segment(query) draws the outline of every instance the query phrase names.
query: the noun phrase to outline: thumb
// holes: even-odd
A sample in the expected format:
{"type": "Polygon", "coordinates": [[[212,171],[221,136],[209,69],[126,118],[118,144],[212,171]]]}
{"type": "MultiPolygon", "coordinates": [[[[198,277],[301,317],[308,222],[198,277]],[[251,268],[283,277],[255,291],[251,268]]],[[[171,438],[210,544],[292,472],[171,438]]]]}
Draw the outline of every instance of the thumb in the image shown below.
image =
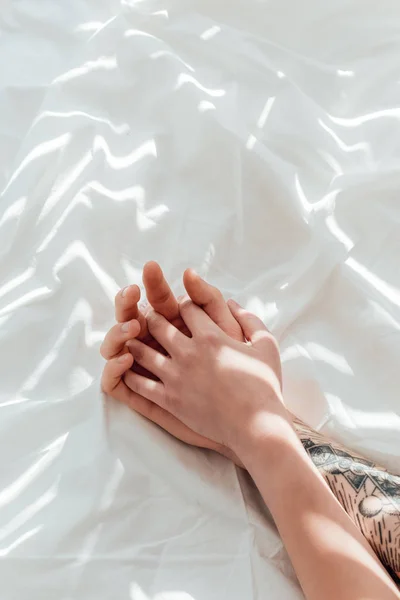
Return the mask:
{"type": "Polygon", "coordinates": [[[262,320],[252,313],[251,313],[243,308],[236,302],[230,298],[227,303],[232,314],[240,326],[246,339],[251,342],[251,344],[255,346],[266,341],[271,341],[273,337],[264,324],[262,320]]]}

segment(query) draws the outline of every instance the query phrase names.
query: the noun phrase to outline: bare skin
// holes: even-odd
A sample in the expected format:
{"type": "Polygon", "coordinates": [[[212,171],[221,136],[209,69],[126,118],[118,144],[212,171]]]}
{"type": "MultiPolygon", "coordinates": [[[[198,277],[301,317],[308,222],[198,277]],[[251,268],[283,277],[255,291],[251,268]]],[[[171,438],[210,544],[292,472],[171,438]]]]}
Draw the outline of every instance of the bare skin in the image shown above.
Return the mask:
{"type": "MultiPolygon", "coordinates": [[[[196,433],[165,410],[130,390],[123,378],[124,373],[133,366],[133,358],[129,350],[129,340],[137,337],[154,348],[160,348],[148,331],[146,317],[146,310],[140,311],[138,305],[140,298],[140,289],[136,284],[119,291],[115,299],[115,312],[117,323],[107,334],[101,346],[101,354],[107,361],[102,378],[102,388],[109,395],[122,402],[178,439],[190,445],[215,451],[234,461],[238,466],[242,466],[241,462],[230,449],[196,433]],[[122,325],[128,326],[128,331],[122,331],[122,325]]],[[[231,314],[220,291],[203,280],[193,270],[189,269],[184,273],[184,283],[186,291],[195,303],[202,307],[206,314],[234,339],[243,340],[243,335],[241,329],[231,314]]],[[[143,272],[143,281],[146,291],[147,298],[153,308],[181,330],[188,332],[180,316],[178,303],[158,264],[154,262],[150,262],[145,265],[143,272]]],[[[141,373],[144,372],[135,365],[135,369],[141,373]]]]}
{"type": "Polygon", "coordinates": [[[292,417],[297,434],[307,453],[324,478],[334,495],[366,538],[377,555],[396,583],[400,586],[400,477],[388,472],[382,467],[313,430],[299,419],[292,417]]]}
{"type": "MultiPolygon", "coordinates": [[[[297,434],[309,456],[343,507],[367,539],[395,581],[400,582],[400,478],[387,472],[381,467],[319,434],[291,415],[297,434]]],[[[116,298],[116,314],[118,322],[134,319],[128,322],[129,330],[121,333],[120,326],[116,326],[108,334],[102,347],[102,353],[105,358],[113,359],[111,366],[107,365],[103,378],[103,389],[109,389],[111,394],[179,439],[189,444],[217,451],[232,460],[239,466],[243,466],[241,461],[230,448],[199,435],[162,408],[130,390],[122,376],[132,364],[132,359],[126,355],[127,363],[116,363],[113,358],[128,353],[129,340],[137,337],[155,349],[162,349],[147,331],[146,310],[143,315],[136,306],[141,294],[137,286],[130,286],[124,295],[120,292],[116,298]]],[[[243,335],[220,292],[202,279],[191,270],[187,270],[183,276],[186,290],[194,302],[202,307],[209,316],[232,338],[243,342],[243,335]]],[[[190,335],[179,313],[179,306],[159,266],[153,262],[145,266],[143,277],[148,299],[154,307],[180,330],[190,335]]],[[[149,372],[135,362],[133,371],[149,377],[149,372]]]]}
{"type": "Polygon", "coordinates": [[[280,356],[275,340],[258,318],[231,302],[228,307],[242,330],[247,343],[234,340],[226,334],[197,306],[187,299],[180,304],[179,310],[191,336],[185,335],[158,313],[151,311],[147,316],[148,331],[167,353],[162,353],[137,339],[129,341],[130,349],[139,364],[156,376],[157,380],[151,379],[129,369],[123,377],[129,388],[170,413],[197,434],[233,450],[248,470],[270,510],[280,532],[307,599],[394,600],[400,596],[365,539],[332,494],[314,464],[307,457],[282,401],[280,356]]]}

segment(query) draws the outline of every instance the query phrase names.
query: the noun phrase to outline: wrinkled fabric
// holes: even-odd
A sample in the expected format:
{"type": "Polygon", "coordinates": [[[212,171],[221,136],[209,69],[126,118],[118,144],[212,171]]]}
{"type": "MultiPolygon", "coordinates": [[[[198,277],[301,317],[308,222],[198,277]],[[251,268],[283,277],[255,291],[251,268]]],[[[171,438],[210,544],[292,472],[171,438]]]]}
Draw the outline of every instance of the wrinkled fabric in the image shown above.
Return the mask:
{"type": "Polygon", "coordinates": [[[0,9],[0,572],[2,600],[84,599],[156,600],[295,600],[303,597],[273,522],[247,477],[222,457],[186,447],[126,408],[102,399],[99,382],[102,366],[98,345],[113,322],[113,297],[121,286],[139,282],[145,260],[159,260],[176,293],[182,293],[181,273],[188,265],[263,318],[280,340],[284,365],[285,395],[288,406],[312,426],[400,472],[399,364],[400,360],[400,201],[400,109],[399,104],[400,6],[397,1],[340,0],[336,2],[281,0],[71,0],[64,2],[5,1],[0,9]]]}

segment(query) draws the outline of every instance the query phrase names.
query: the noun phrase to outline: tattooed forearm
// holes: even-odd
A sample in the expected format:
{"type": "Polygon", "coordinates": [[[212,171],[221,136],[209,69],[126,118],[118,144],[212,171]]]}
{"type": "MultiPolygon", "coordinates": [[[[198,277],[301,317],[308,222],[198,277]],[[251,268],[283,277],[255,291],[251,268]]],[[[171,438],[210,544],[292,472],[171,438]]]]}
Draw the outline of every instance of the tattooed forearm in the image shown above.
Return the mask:
{"type": "Polygon", "coordinates": [[[294,425],[298,435],[306,451],[325,479],[333,493],[369,542],[375,552],[396,582],[400,586],[400,477],[389,473],[383,468],[332,441],[311,429],[298,419],[293,419],[294,425]]]}

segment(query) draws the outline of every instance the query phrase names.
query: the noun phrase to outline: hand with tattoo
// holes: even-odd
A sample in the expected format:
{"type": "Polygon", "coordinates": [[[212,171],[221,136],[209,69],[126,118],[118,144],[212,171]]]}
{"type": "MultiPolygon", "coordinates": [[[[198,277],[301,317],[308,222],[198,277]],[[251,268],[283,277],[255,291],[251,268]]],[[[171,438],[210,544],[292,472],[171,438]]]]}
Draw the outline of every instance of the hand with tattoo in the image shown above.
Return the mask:
{"type": "MultiPolygon", "coordinates": [[[[370,462],[326,440],[293,417],[293,424],[309,457],[327,482],[335,496],[370,543],[394,579],[399,570],[399,478],[390,475],[370,462]]],[[[218,451],[241,465],[241,459],[233,453],[234,443],[215,439],[212,441],[205,435],[206,431],[194,431],[191,426],[200,420],[198,414],[192,424],[186,421],[149,397],[145,398],[146,394],[137,382],[145,383],[143,377],[147,375],[146,392],[151,388],[153,394],[158,380],[143,367],[150,366],[143,357],[148,353],[132,339],[138,336],[152,349],[163,350],[149,333],[146,317],[137,310],[138,288],[131,286],[126,293],[117,294],[116,309],[118,320],[128,321],[128,331],[123,332],[119,326],[109,333],[102,347],[103,357],[110,359],[103,374],[103,389],[187,443],[218,451]],[[133,361],[128,354],[129,346],[143,366],[134,365],[135,375],[129,369],[133,361]]],[[[190,270],[185,273],[185,287],[194,302],[202,306],[215,322],[234,339],[243,340],[243,334],[233,311],[228,308],[219,292],[190,270]]],[[[158,265],[151,263],[145,267],[144,280],[148,299],[185,334],[191,334],[179,315],[179,307],[158,265]]]]}

